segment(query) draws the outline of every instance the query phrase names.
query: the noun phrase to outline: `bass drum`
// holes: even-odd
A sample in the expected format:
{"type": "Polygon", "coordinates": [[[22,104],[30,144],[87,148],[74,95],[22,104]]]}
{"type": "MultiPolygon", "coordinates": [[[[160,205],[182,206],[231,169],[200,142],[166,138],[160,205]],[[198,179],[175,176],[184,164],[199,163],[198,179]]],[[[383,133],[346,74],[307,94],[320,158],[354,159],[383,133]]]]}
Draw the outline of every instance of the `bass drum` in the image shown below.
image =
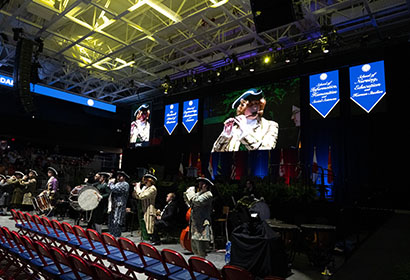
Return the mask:
{"type": "Polygon", "coordinates": [[[100,193],[97,188],[88,185],[84,187],[79,191],[78,196],[78,204],[80,208],[84,211],[90,211],[96,209],[102,197],[100,193]]]}
{"type": "Polygon", "coordinates": [[[70,206],[76,211],[83,211],[81,207],[80,207],[78,203],[78,199],[79,191],[87,185],[81,185],[77,186],[70,192],[69,199],[68,198],[70,206]]]}

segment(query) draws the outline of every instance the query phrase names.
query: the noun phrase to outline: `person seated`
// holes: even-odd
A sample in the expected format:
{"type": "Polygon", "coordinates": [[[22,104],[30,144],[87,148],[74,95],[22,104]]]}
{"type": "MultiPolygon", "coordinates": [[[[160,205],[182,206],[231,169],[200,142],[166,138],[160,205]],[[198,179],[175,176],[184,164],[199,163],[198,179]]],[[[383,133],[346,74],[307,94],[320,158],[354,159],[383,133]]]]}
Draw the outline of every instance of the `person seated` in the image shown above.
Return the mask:
{"type": "Polygon", "coordinates": [[[177,204],[175,200],[175,193],[168,193],[166,199],[166,204],[162,211],[158,211],[154,225],[153,241],[152,244],[155,245],[160,245],[161,243],[159,235],[159,232],[164,230],[165,229],[170,227],[173,222],[175,222],[175,215],[177,212],[177,204]]]}

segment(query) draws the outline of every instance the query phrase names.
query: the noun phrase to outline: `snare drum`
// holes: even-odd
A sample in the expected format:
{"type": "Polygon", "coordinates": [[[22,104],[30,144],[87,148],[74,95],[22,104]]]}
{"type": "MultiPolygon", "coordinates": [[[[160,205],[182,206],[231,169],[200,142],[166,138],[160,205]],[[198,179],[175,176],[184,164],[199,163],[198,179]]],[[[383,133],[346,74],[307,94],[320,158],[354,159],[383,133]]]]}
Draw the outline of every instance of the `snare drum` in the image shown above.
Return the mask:
{"type": "Polygon", "coordinates": [[[47,193],[42,193],[36,197],[32,198],[32,203],[35,210],[40,213],[44,212],[48,210],[51,210],[52,206],[51,207],[51,202],[47,193]]]}

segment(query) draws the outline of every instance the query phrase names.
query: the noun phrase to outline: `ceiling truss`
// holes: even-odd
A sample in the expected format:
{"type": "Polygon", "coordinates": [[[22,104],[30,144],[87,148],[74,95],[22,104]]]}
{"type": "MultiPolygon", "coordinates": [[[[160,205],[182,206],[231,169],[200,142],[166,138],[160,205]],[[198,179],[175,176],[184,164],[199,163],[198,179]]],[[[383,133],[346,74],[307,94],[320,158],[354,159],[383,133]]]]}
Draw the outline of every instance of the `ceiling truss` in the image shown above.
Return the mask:
{"type": "Polygon", "coordinates": [[[308,42],[320,36],[323,26],[333,26],[340,36],[357,37],[370,30],[375,30],[381,38],[385,27],[409,24],[409,0],[335,0],[331,1],[317,0],[302,0],[295,2],[299,16],[299,20],[260,34],[256,33],[249,0],[212,1],[208,0],[9,0],[0,10],[0,28],[2,35],[0,43],[0,72],[12,73],[16,43],[13,39],[13,28],[18,27],[23,28],[25,37],[32,39],[41,38],[44,43],[44,50],[39,58],[41,83],[75,93],[115,103],[132,102],[137,98],[147,99],[156,91],[164,77],[183,72],[188,72],[200,66],[212,69],[213,62],[242,53],[279,46],[283,48],[308,42]]]}

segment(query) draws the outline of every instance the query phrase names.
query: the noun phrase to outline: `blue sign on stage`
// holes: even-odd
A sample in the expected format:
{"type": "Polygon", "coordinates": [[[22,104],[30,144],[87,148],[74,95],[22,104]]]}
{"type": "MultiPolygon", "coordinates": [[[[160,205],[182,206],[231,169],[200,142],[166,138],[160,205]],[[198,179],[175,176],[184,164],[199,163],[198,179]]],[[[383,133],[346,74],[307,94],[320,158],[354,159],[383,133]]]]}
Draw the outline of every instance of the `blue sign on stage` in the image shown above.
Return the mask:
{"type": "Polygon", "coordinates": [[[339,94],[339,82],[338,69],[333,71],[327,72],[310,76],[309,80],[310,94],[310,104],[324,119],[336,105],[340,101],[339,94]]]}
{"type": "Polygon", "coordinates": [[[164,125],[169,135],[171,135],[176,127],[178,123],[179,105],[178,103],[173,103],[175,104],[170,104],[165,106],[165,110],[164,125]]]}
{"type": "Polygon", "coordinates": [[[377,103],[381,100],[386,93],[385,81],[384,68],[384,61],[379,61],[371,63],[350,67],[350,96],[352,100],[368,113],[372,110],[377,103]]]}
{"type": "Polygon", "coordinates": [[[183,109],[182,122],[188,133],[190,133],[196,124],[198,120],[198,99],[194,99],[194,100],[185,101],[183,104],[183,109]]]}

